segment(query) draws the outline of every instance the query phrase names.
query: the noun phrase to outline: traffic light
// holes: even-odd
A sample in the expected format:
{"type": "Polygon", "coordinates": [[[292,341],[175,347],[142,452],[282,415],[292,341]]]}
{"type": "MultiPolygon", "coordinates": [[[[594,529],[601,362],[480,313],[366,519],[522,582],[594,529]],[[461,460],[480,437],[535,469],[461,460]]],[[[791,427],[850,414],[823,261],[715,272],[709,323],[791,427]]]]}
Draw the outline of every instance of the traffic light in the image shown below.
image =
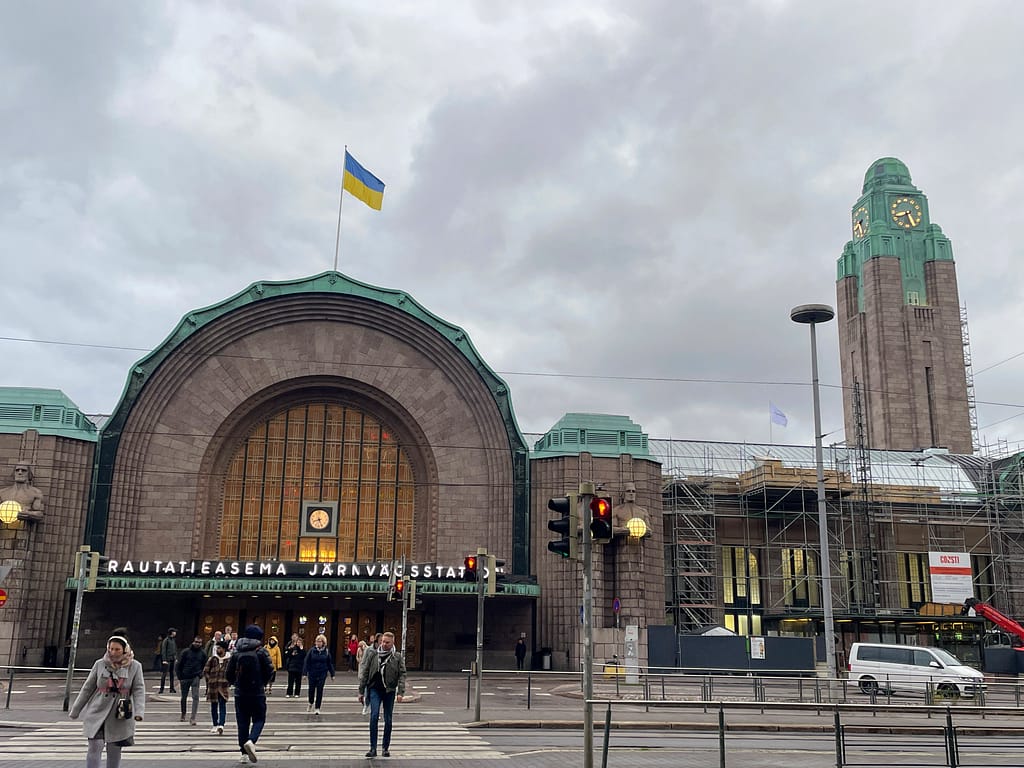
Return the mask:
{"type": "Polygon", "coordinates": [[[577,559],[577,539],[576,534],[579,521],[579,516],[577,506],[577,497],[574,493],[566,496],[551,498],[548,503],[548,510],[556,513],[561,517],[548,522],[548,529],[561,535],[559,540],[548,542],[547,546],[548,550],[559,555],[564,558],[577,559]]]}
{"type": "Polygon", "coordinates": [[[467,555],[464,560],[463,579],[466,581],[476,582],[478,577],[478,559],[476,555],[467,555]]]}
{"type": "Polygon", "coordinates": [[[590,503],[591,520],[590,528],[594,542],[602,543],[610,541],[613,535],[612,501],[606,497],[595,496],[590,503]]]}
{"type": "Polygon", "coordinates": [[[93,551],[88,554],[88,568],[87,581],[85,591],[95,591],[97,587],[100,566],[106,566],[110,557],[100,555],[100,553],[93,551]]]}
{"type": "Polygon", "coordinates": [[[487,582],[485,593],[488,596],[494,596],[496,593],[497,574],[498,568],[505,566],[505,560],[496,558],[496,556],[490,554],[486,556],[487,582]]]}
{"type": "Polygon", "coordinates": [[[396,578],[394,582],[394,586],[389,596],[389,601],[402,601],[406,582],[403,578],[396,578]]]}

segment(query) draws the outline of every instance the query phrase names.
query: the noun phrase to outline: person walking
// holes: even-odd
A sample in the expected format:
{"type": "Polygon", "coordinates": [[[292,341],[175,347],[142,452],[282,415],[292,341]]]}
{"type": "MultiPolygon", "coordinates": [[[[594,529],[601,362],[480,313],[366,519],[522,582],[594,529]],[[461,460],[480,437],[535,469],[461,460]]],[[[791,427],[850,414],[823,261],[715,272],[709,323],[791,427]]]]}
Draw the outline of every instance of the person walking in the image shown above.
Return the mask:
{"type": "Polygon", "coordinates": [[[382,707],[384,711],[384,725],[382,743],[382,756],[390,758],[390,748],[393,720],[393,709],[396,701],[400,703],[405,692],[406,678],[405,660],[395,647],[394,633],[386,632],[381,636],[379,648],[366,648],[359,673],[359,703],[369,701],[370,709],[369,731],[370,739],[370,748],[365,757],[373,758],[377,756],[378,729],[380,712],[382,707]]]}
{"type": "Polygon", "coordinates": [[[272,686],[276,679],[277,670],[282,669],[282,653],[276,635],[271,637],[266,647],[274,670],[270,680],[266,687],[267,696],[272,694],[272,686]]]}
{"type": "Polygon", "coordinates": [[[319,633],[314,640],[314,645],[306,655],[302,674],[307,677],[308,687],[308,702],[307,712],[311,712],[315,715],[320,715],[324,688],[328,673],[333,681],[335,674],[335,669],[330,652],[327,648],[327,639],[325,635],[319,633]]]}
{"type": "Polygon", "coordinates": [[[165,683],[169,674],[170,693],[176,693],[174,679],[175,681],[175,668],[177,657],[176,628],[169,628],[166,636],[162,642],[160,654],[161,656],[161,678],[160,687],[158,693],[163,695],[165,688],[165,683]]]}
{"type": "Polygon", "coordinates": [[[99,768],[104,747],[107,755],[106,768],[119,768],[123,747],[134,745],[135,723],[143,720],[145,707],[145,688],[142,665],[136,660],[126,637],[114,635],[107,640],[105,655],[94,663],[69,713],[71,719],[82,718],[84,733],[88,741],[86,768],[99,768]]]}
{"type": "MultiPolygon", "coordinates": [[[[366,650],[369,646],[364,640],[360,640],[356,654],[357,673],[361,666],[366,650]]],[[[367,701],[363,701],[362,709],[361,713],[364,717],[368,715],[369,710],[367,701]]]]}
{"type": "Polygon", "coordinates": [[[227,651],[228,645],[227,641],[219,640],[214,647],[214,651],[206,663],[203,673],[207,683],[207,699],[211,707],[212,727],[210,732],[222,735],[224,731],[226,716],[226,704],[229,698],[229,686],[226,676],[226,669],[229,658],[227,651]]]}
{"type": "Polygon", "coordinates": [[[359,644],[360,642],[356,634],[351,634],[347,647],[348,665],[349,671],[358,672],[358,659],[357,659],[359,644]]]}
{"type": "Polygon", "coordinates": [[[272,667],[269,656],[262,645],[263,630],[254,624],[246,627],[242,637],[236,642],[234,651],[230,657],[225,674],[227,681],[234,685],[235,711],[238,730],[238,742],[241,755],[240,762],[257,762],[256,745],[265,725],[267,709],[264,687],[271,677],[272,667]]]}
{"type": "Polygon", "coordinates": [[[301,695],[302,675],[306,653],[301,638],[293,633],[291,641],[285,650],[284,655],[285,668],[287,672],[287,681],[286,698],[297,698],[301,695]]]}
{"type": "Polygon", "coordinates": [[[157,672],[161,672],[162,662],[162,645],[165,638],[165,634],[159,633],[154,652],[152,667],[152,671],[157,672]]]}
{"type": "Polygon", "coordinates": [[[516,662],[516,669],[522,671],[524,668],[526,653],[527,649],[525,639],[521,636],[517,641],[514,651],[516,662]]]}
{"type": "Polygon", "coordinates": [[[208,655],[203,649],[203,641],[200,636],[196,636],[189,647],[183,651],[177,663],[176,670],[180,684],[181,694],[180,704],[181,712],[181,723],[186,720],[186,701],[190,691],[192,695],[191,715],[189,719],[190,725],[196,725],[200,688],[200,680],[203,674],[208,655]]]}

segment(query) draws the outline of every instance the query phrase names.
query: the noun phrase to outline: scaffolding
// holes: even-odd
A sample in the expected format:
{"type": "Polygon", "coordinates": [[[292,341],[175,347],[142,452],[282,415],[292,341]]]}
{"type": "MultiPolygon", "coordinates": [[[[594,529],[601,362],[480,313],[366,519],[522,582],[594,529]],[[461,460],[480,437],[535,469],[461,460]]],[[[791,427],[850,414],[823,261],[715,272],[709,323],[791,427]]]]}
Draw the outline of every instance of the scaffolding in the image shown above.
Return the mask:
{"type": "MultiPolygon", "coordinates": [[[[825,471],[826,513],[831,556],[833,608],[838,617],[922,617],[922,607],[931,602],[929,553],[969,553],[978,597],[989,599],[1010,615],[1024,615],[1024,453],[993,460],[978,456],[955,456],[933,449],[918,451],[869,451],[857,392],[853,397],[858,436],[855,446],[828,448],[825,471]]],[[[742,611],[773,621],[776,629],[791,618],[809,620],[821,616],[815,461],[812,447],[651,440],[652,452],[663,461],[663,495],[666,548],[667,615],[680,633],[693,632],[722,621],[731,612],[742,611]],[[726,593],[742,578],[759,581],[757,605],[726,600],[726,593]],[[739,565],[722,561],[739,549],[756,558],[753,572],[741,575],[739,565]]]]}
{"type": "Polygon", "coordinates": [[[697,476],[669,477],[663,488],[668,568],[668,612],[678,632],[694,632],[718,622],[717,555],[716,551],[713,459],[710,449],[705,449],[705,472],[697,476]]]}

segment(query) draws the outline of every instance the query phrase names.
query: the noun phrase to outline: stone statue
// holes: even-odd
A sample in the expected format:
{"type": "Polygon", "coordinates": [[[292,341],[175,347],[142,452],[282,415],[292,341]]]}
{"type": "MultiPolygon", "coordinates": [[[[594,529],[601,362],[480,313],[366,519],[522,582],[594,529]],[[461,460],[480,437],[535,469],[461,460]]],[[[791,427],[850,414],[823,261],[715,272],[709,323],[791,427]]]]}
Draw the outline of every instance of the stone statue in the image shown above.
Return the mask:
{"type": "Polygon", "coordinates": [[[0,502],[9,501],[15,501],[21,505],[21,510],[18,515],[18,519],[37,522],[43,518],[44,502],[42,492],[32,484],[34,480],[34,476],[28,463],[23,461],[17,464],[14,469],[14,484],[0,490],[0,502]]]}
{"type": "Polygon", "coordinates": [[[650,529],[650,521],[647,514],[647,509],[636,504],[636,487],[634,483],[630,482],[624,485],[623,503],[617,506],[614,511],[615,515],[614,524],[615,528],[625,528],[628,521],[634,518],[641,518],[650,529]]]}

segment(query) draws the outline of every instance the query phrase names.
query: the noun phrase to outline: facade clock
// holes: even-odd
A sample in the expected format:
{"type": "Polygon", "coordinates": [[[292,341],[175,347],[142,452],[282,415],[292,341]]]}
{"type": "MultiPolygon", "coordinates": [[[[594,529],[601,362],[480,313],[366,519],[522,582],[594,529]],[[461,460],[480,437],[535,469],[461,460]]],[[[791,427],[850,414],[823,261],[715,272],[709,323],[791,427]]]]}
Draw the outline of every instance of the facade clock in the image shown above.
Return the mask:
{"type": "Polygon", "coordinates": [[[337,502],[304,501],[302,505],[301,524],[300,536],[311,537],[331,537],[337,535],[337,502]]]}
{"type": "Polygon", "coordinates": [[[869,215],[866,207],[862,206],[857,208],[853,215],[853,221],[852,226],[854,238],[860,240],[868,234],[869,230],[869,215]]]}
{"type": "Polygon", "coordinates": [[[923,219],[922,208],[915,198],[907,196],[903,196],[894,199],[890,206],[890,210],[893,222],[899,227],[909,229],[918,226],[923,219]]]}

